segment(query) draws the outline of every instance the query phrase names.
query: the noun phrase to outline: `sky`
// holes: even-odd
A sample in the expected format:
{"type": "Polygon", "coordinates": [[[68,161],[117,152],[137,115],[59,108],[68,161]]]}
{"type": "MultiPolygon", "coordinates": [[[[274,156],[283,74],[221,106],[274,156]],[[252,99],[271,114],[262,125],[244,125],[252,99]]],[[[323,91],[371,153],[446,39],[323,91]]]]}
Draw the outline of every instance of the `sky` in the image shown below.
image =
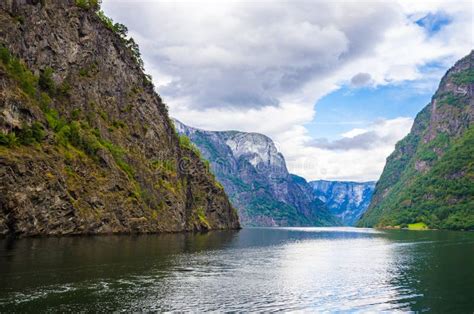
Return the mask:
{"type": "Polygon", "coordinates": [[[429,101],[444,73],[459,59],[468,54],[474,45],[474,1],[424,1],[404,0],[376,1],[300,0],[284,1],[214,0],[202,1],[160,0],[104,0],[102,6],[106,14],[129,28],[129,34],[138,42],[145,64],[145,71],[152,75],[155,88],[169,108],[170,114],[187,125],[209,130],[234,130],[262,133],[271,137],[285,157],[289,171],[311,180],[319,179],[361,181],[377,180],[394,145],[409,132],[415,116],[429,101]]]}

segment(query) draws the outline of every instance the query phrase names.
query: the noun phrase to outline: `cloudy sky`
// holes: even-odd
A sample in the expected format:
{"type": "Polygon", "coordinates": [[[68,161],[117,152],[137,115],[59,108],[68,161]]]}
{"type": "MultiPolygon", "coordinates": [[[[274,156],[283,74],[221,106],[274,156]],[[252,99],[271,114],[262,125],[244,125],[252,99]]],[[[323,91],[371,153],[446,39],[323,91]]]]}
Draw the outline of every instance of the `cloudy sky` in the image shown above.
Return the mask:
{"type": "Polygon", "coordinates": [[[378,179],[388,156],[397,141],[407,134],[415,116],[428,102],[444,72],[458,59],[467,54],[474,47],[473,30],[474,5],[472,1],[320,1],[316,0],[268,1],[238,1],[104,0],[102,6],[107,15],[128,26],[131,35],[139,44],[144,58],[146,71],[152,75],[157,90],[169,106],[171,115],[191,126],[212,130],[238,130],[264,133],[272,138],[286,158],[289,170],[308,179],[352,180],[361,181],[378,179]]]}

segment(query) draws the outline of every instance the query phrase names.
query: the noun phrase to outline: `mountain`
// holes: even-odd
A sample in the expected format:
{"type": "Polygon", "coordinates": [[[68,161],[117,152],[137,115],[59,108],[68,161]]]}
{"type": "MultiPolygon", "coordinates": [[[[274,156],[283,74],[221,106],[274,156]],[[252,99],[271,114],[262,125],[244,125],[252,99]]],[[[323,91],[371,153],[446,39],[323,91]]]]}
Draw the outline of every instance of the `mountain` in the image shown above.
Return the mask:
{"type": "Polygon", "coordinates": [[[326,204],[332,214],[339,218],[343,224],[351,226],[355,224],[367,209],[370,203],[375,186],[375,182],[358,182],[336,181],[317,180],[309,182],[313,189],[314,195],[326,204]]]}
{"type": "Polygon", "coordinates": [[[178,133],[185,135],[199,148],[205,158],[210,162],[211,168],[229,196],[233,205],[238,209],[242,224],[248,226],[317,226],[338,224],[339,222],[327,209],[323,202],[314,196],[310,185],[302,178],[288,173],[283,155],[279,153],[271,139],[262,134],[231,131],[206,131],[187,126],[176,120],[175,125],[178,133]]]}
{"type": "Polygon", "coordinates": [[[168,116],[166,106],[155,92],[149,77],[143,73],[143,65],[136,43],[126,36],[126,26],[115,24],[98,9],[97,0],[0,1],[0,234],[47,235],[180,231],[239,228],[238,216],[224,192],[193,148],[180,141],[168,116]]]}
{"type": "Polygon", "coordinates": [[[358,226],[406,226],[413,223],[423,223],[432,228],[474,230],[474,224],[474,69],[474,51],[460,60],[446,73],[430,103],[417,115],[410,133],[396,145],[395,151],[388,157],[386,165],[380,179],[377,184],[371,204],[359,222],[358,226]]]}

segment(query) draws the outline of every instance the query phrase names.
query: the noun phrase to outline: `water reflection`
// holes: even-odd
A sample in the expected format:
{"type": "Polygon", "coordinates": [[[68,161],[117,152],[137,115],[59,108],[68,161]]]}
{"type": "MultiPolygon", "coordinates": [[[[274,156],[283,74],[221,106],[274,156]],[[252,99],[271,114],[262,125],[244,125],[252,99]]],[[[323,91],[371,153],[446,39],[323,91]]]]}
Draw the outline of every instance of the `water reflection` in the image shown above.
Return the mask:
{"type": "Polygon", "coordinates": [[[212,232],[204,234],[183,234],[74,238],[24,239],[16,241],[0,240],[0,311],[57,310],[181,310],[185,311],[218,310],[242,311],[305,310],[424,310],[473,312],[474,307],[473,294],[474,234],[450,232],[414,232],[394,231],[382,232],[369,229],[339,228],[256,228],[233,232],[212,232]]]}

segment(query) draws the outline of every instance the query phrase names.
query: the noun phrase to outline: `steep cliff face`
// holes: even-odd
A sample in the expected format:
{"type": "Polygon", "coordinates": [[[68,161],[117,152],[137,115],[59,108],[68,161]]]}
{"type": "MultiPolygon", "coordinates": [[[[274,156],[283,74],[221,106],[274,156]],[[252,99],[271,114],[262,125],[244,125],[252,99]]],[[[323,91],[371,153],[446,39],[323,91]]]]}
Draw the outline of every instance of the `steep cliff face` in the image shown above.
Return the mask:
{"type": "Polygon", "coordinates": [[[411,131],[404,139],[397,144],[394,152],[389,156],[381,177],[377,184],[373,199],[368,210],[359,222],[359,226],[405,226],[410,223],[423,222],[432,228],[463,229],[474,229],[474,60],[474,52],[470,54],[456,63],[443,78],[431,102],[417,116],[411,131]]]}
{"type": "Polygon", "coordinates": [[[179,143],[165,106],[142,71],[136,49],[111,22],[96,14],[94,6],[87,1],[59,0],[38,1],[28,0],[7,0],[0,3],[0,234],[44,235],[127,232],[149,232],[239,228],[238,217],[223,190],[194,151],[179,143]]]}
{"type": "Polygon", "coordinates": [[[325,203],[333,215],[339,218],[343,224],[351,226],[355,224],[367,209],[370,203],[375,186],[375,182],[356,182],[334,181],[317,180],[309,182],[313,189],[315,196],[325,203]]]}
{"type": "Polygon", "coordinates": [[[284,158],[278,151],[270,138],[262,134],[231,131],[218,132],[201,130],[189,127],[175,120],[176,129],[179,133],[188,136],[210,162],[212,170],[227,192],[233,204],[239,211],[239,215],[243,224],[249,226],[309,226],[332,225],[340,223],[335,217],[331,215],[323,203],[313,195],[311,186],[302,178],[288,173],[284,158]]]}

